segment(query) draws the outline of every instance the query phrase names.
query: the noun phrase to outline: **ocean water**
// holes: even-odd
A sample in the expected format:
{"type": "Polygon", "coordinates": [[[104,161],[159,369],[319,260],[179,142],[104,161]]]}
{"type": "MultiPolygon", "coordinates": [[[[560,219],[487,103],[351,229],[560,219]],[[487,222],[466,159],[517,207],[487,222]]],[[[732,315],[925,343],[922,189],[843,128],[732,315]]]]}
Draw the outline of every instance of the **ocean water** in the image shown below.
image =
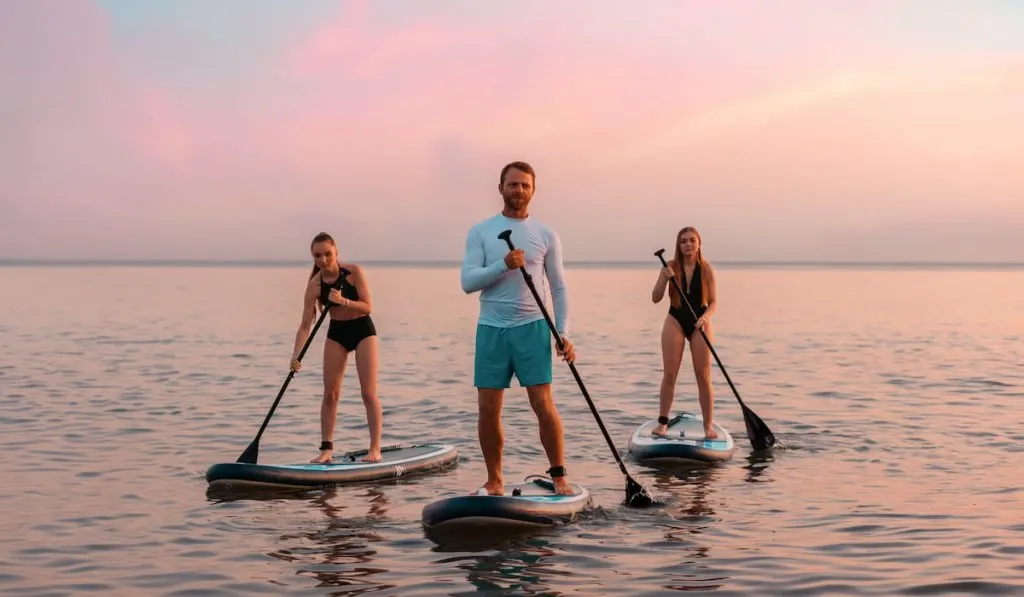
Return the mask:
{"type": "MultiPolygon", "coordinates": [[[[568,269],[578,369],[630,472],[666,504],[648,511],[623,508],[624,480],[567,367],[556,362],[555,397],[565,422],[567,459],[572,480],[591,487],[597,507],[573,524],[515,537],[477,537],[451,543],[436,543],[423,532],[419,512],[432,500],[473,490],[483,481],[471,371],[477,297],[462,294],[455,267],[369,266],[381,347],[380,392],[385,414],[385,444],[443,439],[459,446],[459,466],[440,474],[392,482],[268,496],[219,496],[208,492],[203,473],[214,462],[233,461],[252,439],[285,377],[308,267],[125,267],[19,266],[0,269],[0,593],[10,595],[661,595],[697,589],[722,595],[889,595],[1024,594],[1024,268],[720,267],[715,347],[744,400],[774,431],[780,443],[769,455],[752,455],[737,402],[716,366],[717,419],[735,435],[741,448],[729,463],[661,471],[640,465],[626,454],[627,436],[646,418],[656,415],[660,367],[659,334],[667,305],[649,302],[656,267],[580,267],[568,269]]],[[[261,462],[304,461],[317,452],[322,329],[261,441],[261,462]]],[[[506,481],[547,469],[524,391],[514,387],[505,399],[506,481]]],[[[353,363],[345,376],[336,442],[340,451],[365,447],[367,438],[353,363]]],[[[678,388],[676,409],[698,410],[687,353],[678,388]]]]}

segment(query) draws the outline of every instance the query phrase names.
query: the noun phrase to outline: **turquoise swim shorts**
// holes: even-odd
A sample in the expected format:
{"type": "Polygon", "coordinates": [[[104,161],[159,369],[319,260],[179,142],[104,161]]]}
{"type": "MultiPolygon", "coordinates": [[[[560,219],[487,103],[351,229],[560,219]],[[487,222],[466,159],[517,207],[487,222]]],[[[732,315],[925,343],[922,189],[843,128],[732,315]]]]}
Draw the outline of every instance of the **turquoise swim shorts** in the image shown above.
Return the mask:
{"type": "Polygon", "coordinates": [[[474,385],[479,388],[509,388],[514,373],[521,387],[552,383],[552,336],[545,320],[541,319],[529,323],[507,328],[477,324],[474,370],[474,385]]]}

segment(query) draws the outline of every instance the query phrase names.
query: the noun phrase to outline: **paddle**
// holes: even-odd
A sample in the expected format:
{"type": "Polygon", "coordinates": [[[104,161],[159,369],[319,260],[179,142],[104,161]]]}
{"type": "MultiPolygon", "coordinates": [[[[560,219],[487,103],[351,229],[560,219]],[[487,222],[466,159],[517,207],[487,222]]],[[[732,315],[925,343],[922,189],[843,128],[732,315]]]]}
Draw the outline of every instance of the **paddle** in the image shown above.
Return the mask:
{"type": "MultiPolygon", "coordinates": [[[[744,404],[737,389],[730,378],[721,360],[704,331],[701,328],[700,333],[726,379],[741,407],[748,436],[752,446],[756,450],[763,450],[772,447],[776,441],[772,432],[759,416],[744,404]]],[[[695,319],[699,318],[690,304],[679,283],[673,275],[671,279],[675,288],[695,319]]],[[[654,253],[665,268],[669,267],[663,256],[665,249],[660,249],[654,253]]]]}
{"type": "MultiPolygon", "coordinates": [[[[647,507],[661,504],[661,502],[650,495],[647,490],[630,476],[609,435],[594,404],[591,399],[574,364],[570,362],[568,365],[591,411],[594,416],[607,443],[621,471],[626,477],[626,493],[625,506],[630,507],[647,507]]],[[[564,349],[564,344],[533,283],[531,276],[523,266],[519,268],[545,319],[559,349],[564,349]]],[[[511,230],[505,230],[499,234],[498,238],[505,241],[511,250],[515,249],[511,240],[511,230]]]]}
{"type": "MultiPolygon", "coordinates": [[[[256,464],[258,460],[259,441],[285,391],[296,372],[290,369],[278,394],[254,439],[243,452],[236,461],[237,463],[256,464]]],[[[329,312],[332,303],[328,303],[324,308],[309,335],[296,360],[300,362],[313,340],[319,328],[329,312]]],[[[345,274],[342,271],[334,287],[337,288],[345,274]]]]}

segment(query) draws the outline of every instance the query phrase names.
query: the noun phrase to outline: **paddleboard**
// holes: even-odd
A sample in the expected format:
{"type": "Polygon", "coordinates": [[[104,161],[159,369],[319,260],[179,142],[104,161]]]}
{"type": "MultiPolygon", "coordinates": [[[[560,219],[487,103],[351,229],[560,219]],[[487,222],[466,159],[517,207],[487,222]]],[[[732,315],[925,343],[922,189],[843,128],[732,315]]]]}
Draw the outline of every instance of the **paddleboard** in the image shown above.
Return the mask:
{"type": "Polygon", "coordinates": [[[628,443],[628,451],[639,459],[645,461],[689,461],[712,462],[729,460],[736,450],[736,445],[730,433],[718,423],[713,423],[718,436],[715,440],[705,439],[702,416],[684,412],[669,420],[667,436],[655,436],[650,433],[659,425],[656,419],[646,421],[635,430],[628,443]]]}
{"type": "Polygon", "coordinates": [[[428,504],[422,511],[422,523],[427,529],[448,530],[459,527],[548,527],[572,522],[580,512],[594,504],[589,490],[576,484],[570,484],[574,491],[573,495],[558,495],[550,478],[531,474],[522,483],[505,484],[505,496],[486,495],[482,490],[472,494],[444,498],[428,504]]]}
{"type": "Polygon", "coordinates": [[[207,483],[212,487],[324,487],[352,483],[395,479],[408,476],[443,470],[455,464],[458,458],[458,450],[452,445],[436,443],[414,445],[395,445],[382,448],[382,460],[374,463],[364,462],[360,460],[367,454],[367,450],[348,452],[335,457],[331,463],[253,464],[233,462],[213,464],[206,472],[207,483]]]}

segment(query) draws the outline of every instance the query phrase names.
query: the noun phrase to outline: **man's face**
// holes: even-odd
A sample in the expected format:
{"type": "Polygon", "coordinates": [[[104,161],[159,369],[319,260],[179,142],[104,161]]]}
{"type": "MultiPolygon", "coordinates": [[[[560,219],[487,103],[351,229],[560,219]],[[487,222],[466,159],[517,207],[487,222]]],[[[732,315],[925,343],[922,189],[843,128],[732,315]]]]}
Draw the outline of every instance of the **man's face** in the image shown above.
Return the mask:
{"type": "Polygon", "coordinates": [[[533,179],[531,175],[527,173],[511,167],[507,172],[503,183],[500,187],[500,191],[506,207],[511,210],[518,211],[525,209],[532,198],[534,190],[533,185],[533,179]]]}

